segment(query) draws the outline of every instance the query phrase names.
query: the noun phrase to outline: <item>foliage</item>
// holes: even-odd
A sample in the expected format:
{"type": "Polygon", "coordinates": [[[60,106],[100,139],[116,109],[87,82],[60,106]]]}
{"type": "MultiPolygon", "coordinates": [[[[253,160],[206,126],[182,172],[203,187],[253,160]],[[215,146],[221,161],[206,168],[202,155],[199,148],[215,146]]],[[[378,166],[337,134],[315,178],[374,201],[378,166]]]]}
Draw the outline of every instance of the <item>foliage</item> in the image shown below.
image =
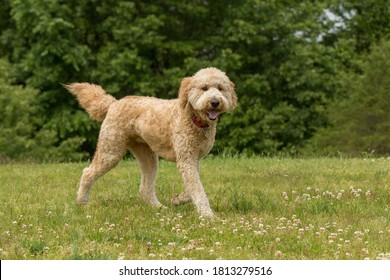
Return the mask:
{"type": "Polygon", "coordinates": [[[0,137],[0,162],[7,161],[11,159],[16,160],[73,160],[80,159],[83,155],[76,152],[76,148],[84,140],[80,137],[70,138],[65,141],[58,147],[54,145],[58,138],[54,131],[46,129],[44,123],[45,119],[43,110],[39,105],[38,97],[40,92],[30,87],[25,87],[18,85],[12,85],[14,75],[12,66],[5,60],[0,60],[0,107],[3,108],[0,112],[0,128],[1,132],[0,137]]]}
{"type": "Polygon", "coordinates": [[[335,101],[329,109],[329,118],[332,125],[325,129],[323,129],[311,140],[312,146],[307,149],[314,149],[325,150],[332,153],[337,151],[352,154],[358,154],[362,152],[369,153],[386,154],[390,153],[390,114],[388,109],[390,105],[390,98],[389,94],[390,86],[390,41],[382,41],[381,43],[373,47],[371,53],[363,57],[359,63],[362,73],[349,73],[343,77],[343,89],[346,93],[347,98],[335,101]]]}
{"type": "Polygon", "coordinates": [[[355,50],[359,53],[370,50],[372,44],[379,41],[384,38],[389,38],[390,30],[390,6],[388,0],[365,0],[367,1],[351,0],[347,1],[341,0],[332,0],[330,3],[329,10],[334,13],[337,17],[338,24],[335,28],[333,34],[327,39],[339,40],[342,38],[353,41],[355,50]]]}
{"type": "MultiPolygon", "coordinates": [[[[175,98],[182,78],[192,74],[201,67],[216,66],[227,72],[235,84],[239,99],[239,106],[236,111],[221,118],[214,152],[274,153],[280,151],[294,153],[312,137],[318,129],[327,125],[328,121],[325,113],[329,102],[346,94],[340,87],[340,79],[345,71],[362,71],[354,62],[356,58],[370,50],[371,45],[388,34],[390,29],[388,1],[341,1],[337,0],[317,1],[264,1],[256,0],[234,1],[175,1],[171,0],[143,1],[104,1],[88,0],[84,1],[30,0],[4,0],[0,8],[0,57],[5,57],[16,70],[13,84],[36,90],[36,105],[42,113],[41,119],[35,130],[48,132],[53,139],[47,142],[54,148],[69,147],[75,153],[82,156],[86,151],[91,156],[95,148],[99,124],[92,121],[79,107],[73,97],[62,88],[60,83],[83,81],[101,84],[106,90],[118,98],[131,94],[155,96],[162,98],[175,98]],[[337,16],[336,20],[327,16],[327,11],[337,16]]],[[[63,160],[76,157],[64,156],[63,160]]]]}

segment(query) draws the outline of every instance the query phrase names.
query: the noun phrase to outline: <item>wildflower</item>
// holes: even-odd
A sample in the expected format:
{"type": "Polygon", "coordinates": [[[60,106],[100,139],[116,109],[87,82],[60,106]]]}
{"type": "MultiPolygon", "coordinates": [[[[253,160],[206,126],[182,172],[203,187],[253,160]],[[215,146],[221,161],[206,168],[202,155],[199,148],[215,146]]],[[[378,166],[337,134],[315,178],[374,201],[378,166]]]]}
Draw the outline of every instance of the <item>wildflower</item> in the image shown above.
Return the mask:
{"type": "Polygon", "coordinates": [[[110,224],[109,228],[107,229],[110,231],[112,231],[115,227],[116,225],[114,224],[110,224]]]}
{"type": "Polygon", "coordinates": [[[294,219],[293,224],[296,228],[297,227],[301,225],[301,221],[298,219],[294,219]]]}
{"type": "Polygon", "coordinates": [[[328,237],[328,239],[334,240],[337,236],[337,233],[331,233],[328,237]]]}
{"type": "Polygon", "coordinates": [[[280,251],[276,251],[275,253],[275,257],[280,258],[283,256],[282,252],[280,251]]]}
{"type": "Polygon", "coordinates": [[[379,260],[384,260],[385,258],[385,254],[383,253],[379,253],[376,259],[379,260]]]}
{"type": "Polygon", "coordinates": [[[0,254],[1,252],[1,256],[6,257],[8,256],[8,252],[1,250],[0,254]]]}

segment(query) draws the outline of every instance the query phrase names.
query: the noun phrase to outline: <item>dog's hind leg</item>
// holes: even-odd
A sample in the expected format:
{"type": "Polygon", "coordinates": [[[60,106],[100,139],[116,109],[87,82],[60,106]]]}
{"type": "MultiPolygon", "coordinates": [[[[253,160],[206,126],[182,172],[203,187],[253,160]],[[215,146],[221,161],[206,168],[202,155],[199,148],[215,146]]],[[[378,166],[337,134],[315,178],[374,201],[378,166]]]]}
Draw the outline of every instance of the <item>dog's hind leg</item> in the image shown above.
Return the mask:
{"type": "Polygon", "coordinates": [[[141,179],[139,191],[142,198],[150,205],[154,207],[164,207],[157,198],[155,191],[155,186],[157,174],[158,166],[158,156],[151,150],[149,146],[145,144],[138,144],[131,145],[130,149],[133,154],[136,158],[141,170],[141,179]]]}
{"type": "Polygon", "coordinates": [[[103,123],[99,138],[96,151],[90,166],[83,170],[83,174],[80,181],[80,185],[77,194],[77,204],[85,204],[88,202],[91,189],[96,180],[105,174],[117,165],[127,151],[127,147],[122,143],[125,143],[124,135],[116,134],[115,137],[111,137],[114,135],[109,133],[110,128],[105,128],[103,123]]]}

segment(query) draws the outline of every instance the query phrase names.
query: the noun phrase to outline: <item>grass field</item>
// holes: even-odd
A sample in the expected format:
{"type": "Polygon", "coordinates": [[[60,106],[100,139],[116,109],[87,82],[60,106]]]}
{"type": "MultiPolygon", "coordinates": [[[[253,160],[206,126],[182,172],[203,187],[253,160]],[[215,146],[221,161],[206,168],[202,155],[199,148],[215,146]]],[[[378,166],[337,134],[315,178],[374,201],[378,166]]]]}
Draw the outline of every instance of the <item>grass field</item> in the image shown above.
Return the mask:
{"type": "Polygon", "coordinates": [[[212,207],[218,218],[214,221],[204,220],[197,215],[192,204],[175,207],[169,205],[170,198],[183,190],[181,179],[174,164],[161,161],[157,185],[158,196],[168,209],[154,209],[146,205],[138,195],[139,171],[135,161],[124,161],[115,169],[98,181],[92,192],[90,204],[83,207],[76,206],[75,196],[80,175],[87,163],[53,164],[18,164],[0,165],[0,259],[390,259],[390,159],[348,159],[328,158],[306,159],[278,158],[229,158],[209,157],[201,163],[201,176],[212,207]]]}

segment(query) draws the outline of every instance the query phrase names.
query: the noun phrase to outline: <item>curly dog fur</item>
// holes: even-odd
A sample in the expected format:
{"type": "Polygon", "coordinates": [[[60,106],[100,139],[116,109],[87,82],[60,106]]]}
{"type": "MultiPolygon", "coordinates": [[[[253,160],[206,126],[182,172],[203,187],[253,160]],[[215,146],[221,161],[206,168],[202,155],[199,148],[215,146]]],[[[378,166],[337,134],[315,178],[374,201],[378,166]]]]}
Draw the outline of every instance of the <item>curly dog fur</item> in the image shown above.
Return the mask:
{"type": "Polygon", "coordinates": [[[237,97],[234,89],[234,85],[224,73],[216,68],[206,68],[200,70],[191,77],[184,78],[181,83],[178,99],[164,100],[151,97],[128,96],[118,100],[105,92],[100,86],[87,83],[75,83],[65,86],[78,100],[80,104],[89,114],[92,119],[102,122],[96,151],[90,166],[83,170],[77,197],[77,202],[84,205],[88,202],[91,188],[95,181],[116,166],[129,149],[136,158],[141,170],[140,194],[147,203],[156,207],[163,207],[155,195],[155,184],[158,166],[158,156],[177,163],[177,167],[182,177],[185,187],[184,192],[172,198],[172,204],[177,205],[192,201],[201,216],[213,216],[208,199],[201,183],[199,173],[199,162],[212,148],[215,137],[217,120],[221,113],[233,111],[237,104],[237,97]]]}

